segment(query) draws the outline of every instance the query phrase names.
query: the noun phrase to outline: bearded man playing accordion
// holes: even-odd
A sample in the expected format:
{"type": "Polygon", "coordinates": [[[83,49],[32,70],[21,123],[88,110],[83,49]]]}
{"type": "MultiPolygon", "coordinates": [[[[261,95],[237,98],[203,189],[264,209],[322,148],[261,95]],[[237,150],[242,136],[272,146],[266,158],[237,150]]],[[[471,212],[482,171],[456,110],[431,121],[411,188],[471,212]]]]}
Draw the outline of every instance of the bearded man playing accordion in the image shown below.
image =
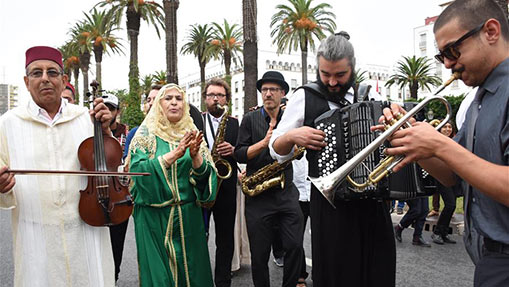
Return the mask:
{"type": "MultiPolygon", "coordinates": [[[[369,198],[348,201],[337,198],[333,202],[335,209],[312,184],[310,211],[312,235],[313,285],[318,286],[395,286],[395,245],[392,224],[387,205],[381,200],[369,198]]],[[[317,163],[309,157],[315,151],[319,151],[325,148],[325,132],[315,128],[314,123],[323,113],[348,106],[355,101],[354,93],[350,92],[354,82],[355,60],[353,47],[346,32],[341,32],[322,40],[317,53],[318,73],[317,81],[296,90],[287,105],[286,110],[279,125],[274,131],[269,146],[272,156],[281,162],[290,156],[295,145],[304,147],[308,150],[309,175],[316,178],[319,174],[317,163]]],[[[380,96],[372,91],[368,99],[379,100],[380,96]]]]}

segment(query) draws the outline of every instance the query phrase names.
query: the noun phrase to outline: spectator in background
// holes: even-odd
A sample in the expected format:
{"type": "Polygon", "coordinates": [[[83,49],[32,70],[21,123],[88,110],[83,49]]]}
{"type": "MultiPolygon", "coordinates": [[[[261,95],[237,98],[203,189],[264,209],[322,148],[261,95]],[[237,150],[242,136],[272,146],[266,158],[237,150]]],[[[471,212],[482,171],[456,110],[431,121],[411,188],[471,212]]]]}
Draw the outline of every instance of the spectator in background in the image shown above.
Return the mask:
{"type": "MultiPolygon", "coordinates": [[[[437,216],[440,205],[440,195],[444,202],[444,208],[438,220],[437,224],[433,233],[431,237],[434,243],[438,244],[451,243],[453,244],[457,242],[448,237],[449,224],[456,208],[456,196],[454,192],[452,187],[446,187],[437,181],[437,192],[433,196],[433,208],[432,212],[436,210],[437,216]]],[[[448,121],[440,130],[442,134],[450,138],[454,137],[456,133],[456,130],[452,121],[448,121]]]]}
{"type": "Polygon", "coordinates": [[[62,98],[66,99],[68,103],[73,104],[75,104],[75,90],[72,84],[68,83],[67,82],[65,89],[62,91],[61,96],[62,98]]]}

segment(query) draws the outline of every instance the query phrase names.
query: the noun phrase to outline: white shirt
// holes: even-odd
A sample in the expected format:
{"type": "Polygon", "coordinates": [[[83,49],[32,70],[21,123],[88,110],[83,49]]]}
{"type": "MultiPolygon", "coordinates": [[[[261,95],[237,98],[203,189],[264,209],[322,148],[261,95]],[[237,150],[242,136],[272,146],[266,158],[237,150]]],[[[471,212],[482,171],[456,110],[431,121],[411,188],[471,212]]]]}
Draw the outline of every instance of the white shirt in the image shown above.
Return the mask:
{"type": "Polygon", "coordinates": [[[48,112],[44,109],[37,105],[33,100],[31,98],[28,104],[29,106],[29,111],[31,114],[50,126],[53,126],[62,116],[62,112],[64,108],[68,104],[67,100],[61,99],[61,102],[60,107],[53,119],[50,117],[48,112]]]}
{"type": "Polygon", "coordinates": [[[311,183],[307,178],[308,174],[308,162],[306,158],[306,154],[304,153],[302,158],[292,161],[293,171],[293,182],[297,188],[299,192],[299,201],[310,201],[310,197],[311,183]]]}
{"type": "Polygon", "coordinates": [[[215,142],[215,138],[216,132],[223,117],[224,113],[218,118],[214,117],[214,116],[207,112],[205,118],[205,123],[204,121],[206,131],[207,139],[207,141],[209,145],[209,151],[211,151],[214,143],[215,142]],[[211,120],[213,131],[210,130],[209,118],[211,120]]]}
{"type": "MultiPolygon", "coordinates": [[[[281,120],[278,125],[278,127],[274,130],[269,143],[270,155],[280,163],[290,158],[293,154],[293,149],[288,155],[280,155],[276,153],[273,147],[273,144],[276,139],[290,130],[304,126],[305,106],[305,91],[302,89],[297,89],[289,99],[284,113],[281,120]]],[[[382,96],[375,91],[370,90],[369,95],[369,100],[383,100],[382,96]]],[[[351,103],[353,102],[353,89],[350,89],[348,93],[344,96],[346,100],[351,103]]],[[[328,101],[329,106],[331,110],[339,108],[339,106],[335,103],[328,101]]]]}

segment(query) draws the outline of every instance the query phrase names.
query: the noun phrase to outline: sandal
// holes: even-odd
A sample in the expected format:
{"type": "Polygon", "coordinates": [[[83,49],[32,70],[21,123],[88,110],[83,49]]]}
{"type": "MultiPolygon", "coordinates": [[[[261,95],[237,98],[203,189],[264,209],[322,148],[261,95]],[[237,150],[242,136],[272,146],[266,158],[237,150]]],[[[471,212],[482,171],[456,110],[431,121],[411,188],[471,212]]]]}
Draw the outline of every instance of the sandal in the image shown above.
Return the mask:
{"type": "Polygon", "coordinates": [[[307,287],[307,283],[306,283],[305,279],[299,279],[297,283],[296,287],[307,287]]]}

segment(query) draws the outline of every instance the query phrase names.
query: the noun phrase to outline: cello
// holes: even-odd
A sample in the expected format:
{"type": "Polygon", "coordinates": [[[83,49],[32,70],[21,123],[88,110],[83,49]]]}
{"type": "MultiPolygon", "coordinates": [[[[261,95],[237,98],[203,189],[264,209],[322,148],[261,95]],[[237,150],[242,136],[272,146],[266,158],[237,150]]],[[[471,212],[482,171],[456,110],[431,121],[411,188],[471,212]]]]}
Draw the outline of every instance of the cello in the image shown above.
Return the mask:
{"type": "MultiPolygon", "coordinates": [[[[117,139],[109,135],[103,133],[100,121],[94,118],[94,136],[86,139],[80,144],[78,151],[78,158],[83,170],[100,172],[106,174],[103,176],[89,176],[86,189],[80,191],[79,212],[83,221],[92,226],[109,226],[119,224],[126,221],[132,213],[133,205],[132,197],[128,190],[128,185],[120,180],[118,176],[111,176],[105,175],[109,172],[116,172],[121,164],[122,154],[122,149],[117,139]]],[[[93,100],[97,97],[99,84],[96,80],[90,84],[93,90],[90,96],[91,104],[93,109],[93,100]]]]}

